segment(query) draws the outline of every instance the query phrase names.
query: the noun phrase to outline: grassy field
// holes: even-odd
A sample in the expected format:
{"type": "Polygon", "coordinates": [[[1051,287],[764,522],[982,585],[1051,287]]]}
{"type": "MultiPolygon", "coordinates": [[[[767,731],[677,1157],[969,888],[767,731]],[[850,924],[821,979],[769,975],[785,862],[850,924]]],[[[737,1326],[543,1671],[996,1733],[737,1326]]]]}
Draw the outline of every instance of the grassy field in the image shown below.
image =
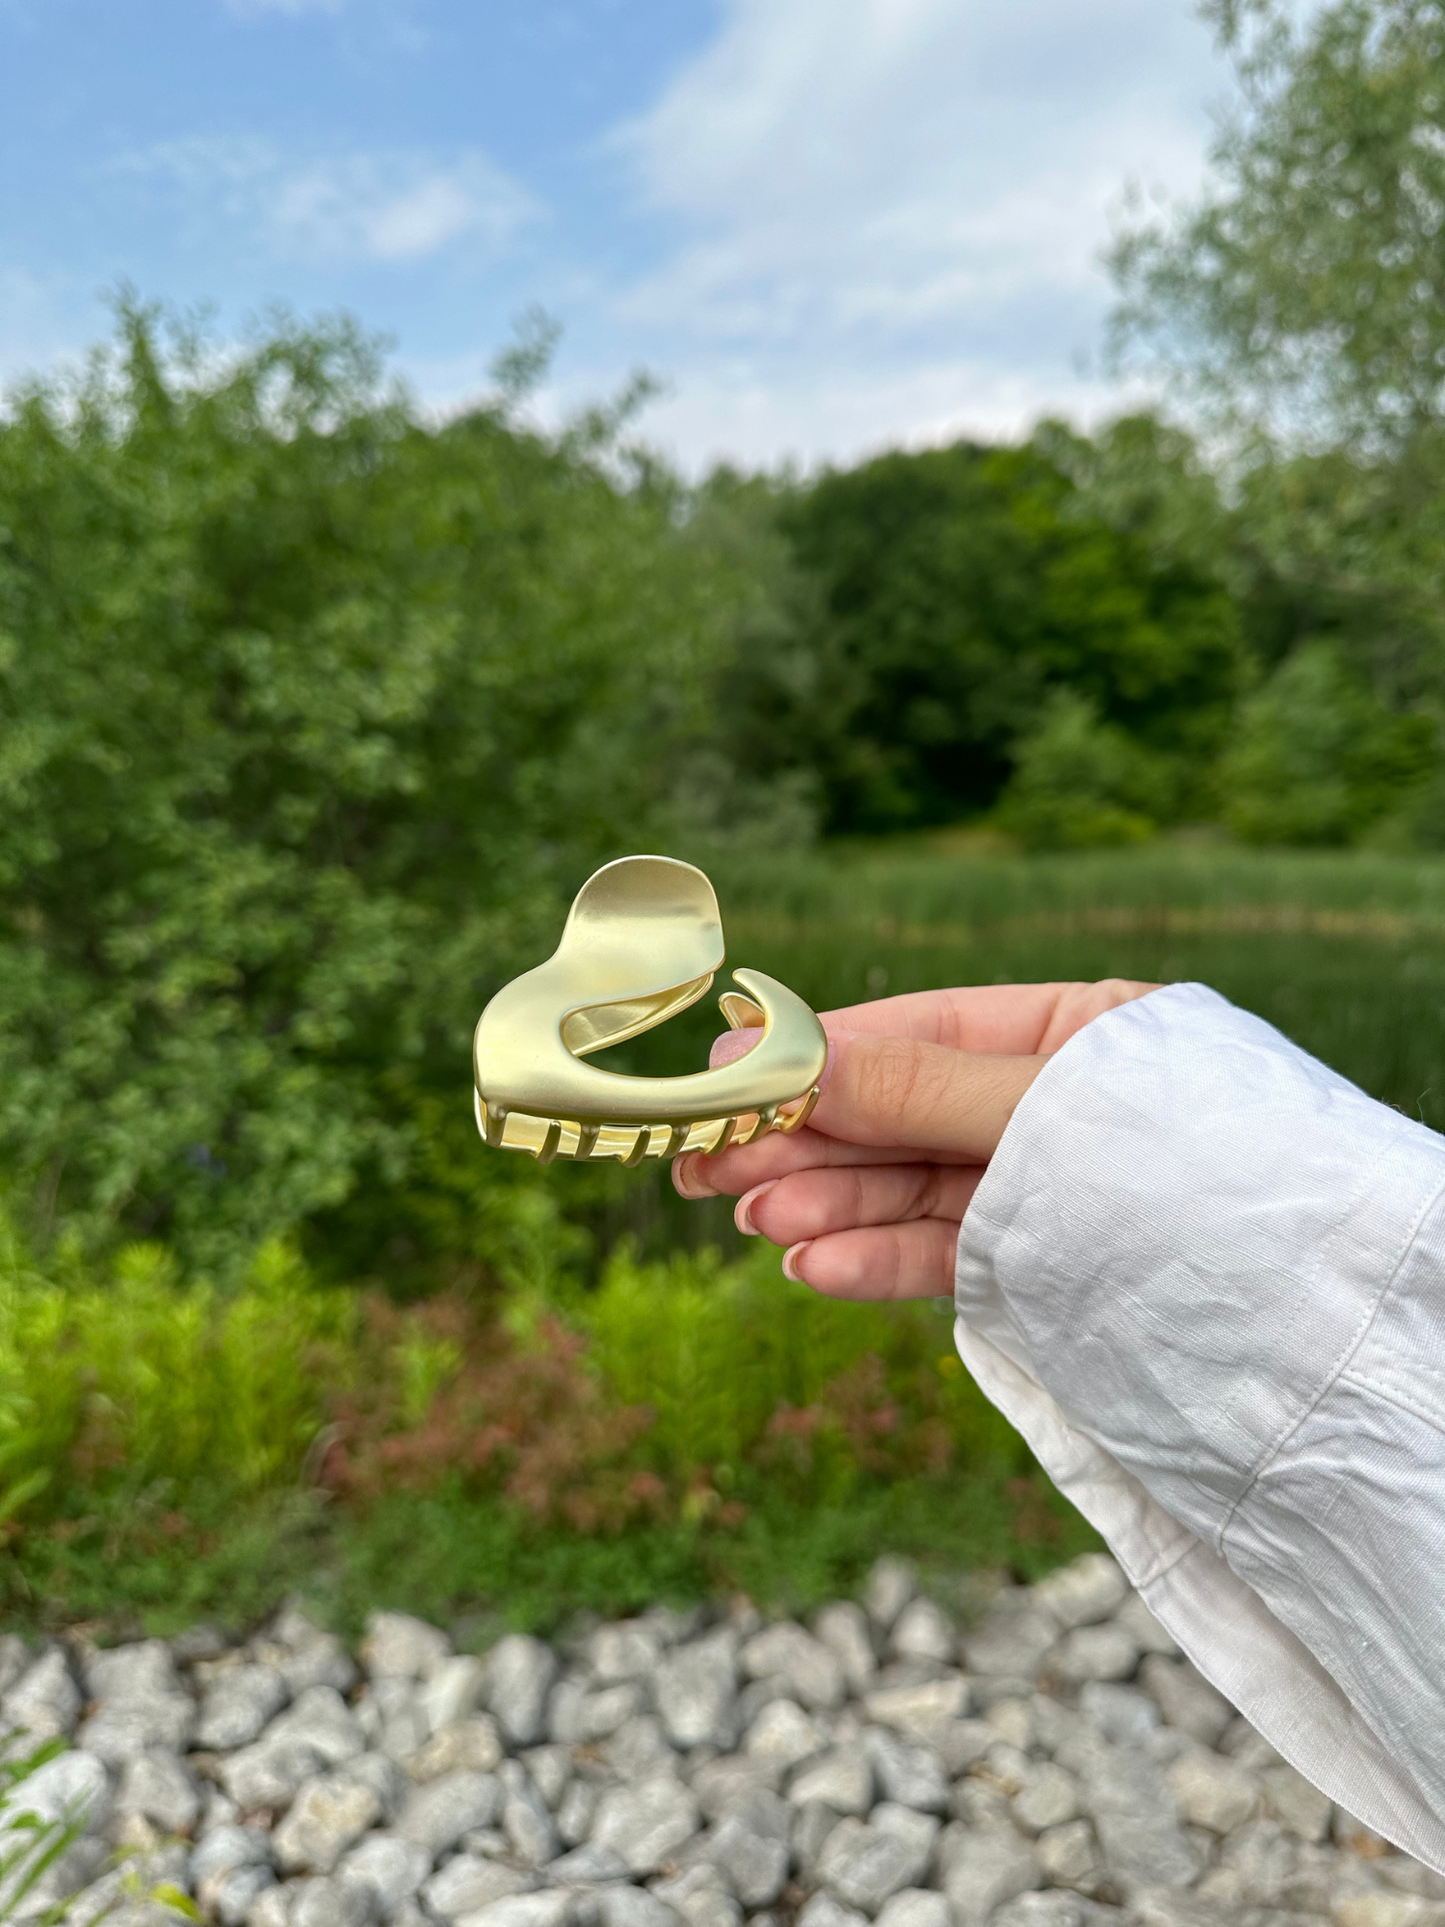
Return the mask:
{"type": "MultiPolygon", "coordinates": [[[[246,1619],[294,1585],[342,1624],[381,1604],[463,1619],[481,1637],[497,1623],[550,1626],[581,1605],[608,1611],[726,1588],[799,1607],[848,1585],[882,1549],[910,1552],[942,1582],[972,1568],[1035,1572],[1092,1541],[960,1371],[939,1309],[832,1306],[780,1281],[775,1256],[735,1236],[725,1202],[685,1207],[658,1169],[622,1174],[600,1224],[602,1249],[631,1237],[600,1282],[528,1287],[487,1303],[378,1308],[273,1256],[239,1299],[220,1300],[171,1277],[163,1254],[132,1255],[115,1278],[47,1276],[0,1239],[0,1605],[13,1620],[163,1627],[206,1613],[246,1619]]],[[[1445,1128],[1445,862],[1354,854],[1274,855],[1187,846],[1027,860],[938,843],[846,848],[716,876],[732,961],[771,971],[821,1007],[947,984],[1108,976],[1203,981],[1266,1017],[1377,1097],[1445,1128]]],[[[711,1001],[612,1057],[654,1074],[695,1067],[719,1024],[711,1001]]],[[[546,1179],[561,1204],[580,1174],[557,1165],[546,1179]]]]}

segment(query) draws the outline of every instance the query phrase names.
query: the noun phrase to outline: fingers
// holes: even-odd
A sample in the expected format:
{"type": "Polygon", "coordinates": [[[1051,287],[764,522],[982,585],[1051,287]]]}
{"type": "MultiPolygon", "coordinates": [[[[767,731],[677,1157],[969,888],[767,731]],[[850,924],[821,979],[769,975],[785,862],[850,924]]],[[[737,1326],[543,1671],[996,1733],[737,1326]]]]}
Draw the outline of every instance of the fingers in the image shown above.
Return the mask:
{"type": "Polygon", "coordinates": [[[1041,1056],[976,1053],[903,1038],[841,1031],[832,1034],[829,1071],[809,1125],[815,1132],[855,1144],[886,1147],[911,1146],[929,1153],[947,1153],[956,1161],[984,1163],[996,1148],[1017,1104],[1046,1060],[1041,1056]]]}
{"type": "Polygon", "coordinates": [[[952,1295],[958,1223],[937,1219],[922,1219],[894,1226],[854,1229],[825,1235],[794,1246],[784,1255],[783,1266],[786,1276],[806,1283],[824,1295],[853,1300],[891,1300],[952,1295]]]}
{"type": "Polygon", "coordinates": [[[915,1163],[928,1159],[937,1163],[966,1164],[971,1161],[966,1154],[944,1154],[914,1146],[882,1147],[848,1143],[806,1128],[792,1136],[773,1132],[751,1145],[734,1147],[715,1156],[694,1153],[674,1161],[673,1182],[680,1195],[689,1198],[741,1194],[766,1181],[817,1168],[915,1163]]]}
{"type": "Polygon", "coordinates": [[[826,1029],[894,1035],[965,1051],[1023,1055],[1054,1051],[1093,1017],[1158,987],[1153,984],[1112,979],[1096,983],[1059,983],[970,986],[896,996],[820,1014],[826,1029]]]}
{"type": "Polygon", "coordinates": [[[956,1230],[982,1175],[980,1168],[944,1167],[928,1164],[902,1164],[893,1166],[849,1167],[803,1171],[759,1184],[740,1198],[734,1215],[739,1230],[787,1247],[828,1234],[860,1227],[898,1224],[919,1219],[951,1220],[956,1230]]]}

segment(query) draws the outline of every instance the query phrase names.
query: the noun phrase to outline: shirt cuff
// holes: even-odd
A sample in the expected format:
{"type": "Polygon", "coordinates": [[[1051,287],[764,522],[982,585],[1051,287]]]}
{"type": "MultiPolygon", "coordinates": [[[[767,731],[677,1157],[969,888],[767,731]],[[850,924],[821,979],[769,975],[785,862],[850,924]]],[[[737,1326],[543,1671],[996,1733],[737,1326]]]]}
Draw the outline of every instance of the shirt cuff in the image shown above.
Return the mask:
{"type": "Polygon", "coordinates": [[[1445,1868],[1445,1684],[1445,1607],[1428,1602],[1445,1548],[1445,1434],[1400,1397],[1412,1359],[1438,1352],[1445,1386],[1445,1226],[1441,1225],[1445,1140],[1370,1099],[1259,1020],[1197,984],[1164,988],[1093,1020],[1049,1061],[1020,1105],[964,1219],[957,1261],[957,1345],[979,1385],[1021,1431],[1045,1469],[1102,1534],[1156,1615],[1197,1665],[1294,1765],[1366,1823],[1438,1868],[1445,1868]],[[1379,1542],[1363,1561],[1348,1541],[1360,1533],[1379,1542]]]}

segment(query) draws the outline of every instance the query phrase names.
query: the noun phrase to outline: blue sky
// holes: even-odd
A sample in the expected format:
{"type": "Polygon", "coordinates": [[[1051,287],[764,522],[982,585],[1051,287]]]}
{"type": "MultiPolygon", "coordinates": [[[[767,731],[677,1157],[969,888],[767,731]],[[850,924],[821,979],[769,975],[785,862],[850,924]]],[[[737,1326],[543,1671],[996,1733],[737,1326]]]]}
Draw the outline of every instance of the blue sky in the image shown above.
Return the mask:
{"type": "Polygon", "coordinates": [[[666,382],[645,431],[683,463],[842,459],[887,443],[1015,432],[1045,408],[1091,418],[1114,399],[1095,366],[1109,290],[1097,260],[1128,180],[1187,194],[1199,181],[1212,104],[1228,98],[1227,78],[1186,0],[416,0],[0,0],[0,380],[57,363],[106,331],[105,292],[126,280],[147,297],[210,306],[229,330],[278,301],[305,312],[345,308],[395,341],[395,361],[426,400],[445,409],[478,392],[518,313],[540,303],[565,330],[542,410],[553,416],[612,391],[640,365],[666,382]]]}

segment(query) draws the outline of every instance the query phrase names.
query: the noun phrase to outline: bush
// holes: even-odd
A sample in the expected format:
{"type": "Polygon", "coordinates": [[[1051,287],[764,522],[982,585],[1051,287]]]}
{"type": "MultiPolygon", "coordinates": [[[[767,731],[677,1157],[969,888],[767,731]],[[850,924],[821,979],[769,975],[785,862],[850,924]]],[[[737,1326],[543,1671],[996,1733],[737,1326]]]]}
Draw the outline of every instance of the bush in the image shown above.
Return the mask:
{"type": "Polygon", "coordinates": [[[1391,714],[1354,675],[1334,647],[1315,641],[1293,652],[1260,690],[1242,706],[1236,743],[1220,765],[1225,824],[1244,841],[1261,844],[1342,845],[1355,839],[1390,810],[1399,810],[1427,775],[1434,760],[1434,730],[1427,716],[1391,714]]]}
{"type": "Polygon", "coordinates": [[[708,735],[707,690],[743,594],[740,571],[687,529],[667,478],[633,465],[602,426],[548,440],[515,424],[507,397],[437,428],[384,383],[373,349],[349,327],[283,325],[226,358],[129,310],[117,341],[75,384],[44,383],[14,397],[0,425],[0,1158],[33,1189],[40,1228],[163,1238],[194,1263],[235,1272],[264,1239],[326,1215],[329,1250],[352,1257],[347,1209],[397,1197],[419,1174],[417,1110],[431,1097],[465,1110],[469,1032],[489,992],[552,946],[567,900],[594,863],[629,848],[705,838],[748,808],[708,735]]]}
{"type": "Polygon", "coordinates": [[[1037,726],[1019,743],[1015,770],[994,814],[994,820],[1031,850],[1076,849],[1125,846],[1147,840],[1172,814],[1180,783],[1168,759],[1142,745],[1117,726],[1102,721],[1088,698],[1060,689],[1045,703],[1037,726]]]}

